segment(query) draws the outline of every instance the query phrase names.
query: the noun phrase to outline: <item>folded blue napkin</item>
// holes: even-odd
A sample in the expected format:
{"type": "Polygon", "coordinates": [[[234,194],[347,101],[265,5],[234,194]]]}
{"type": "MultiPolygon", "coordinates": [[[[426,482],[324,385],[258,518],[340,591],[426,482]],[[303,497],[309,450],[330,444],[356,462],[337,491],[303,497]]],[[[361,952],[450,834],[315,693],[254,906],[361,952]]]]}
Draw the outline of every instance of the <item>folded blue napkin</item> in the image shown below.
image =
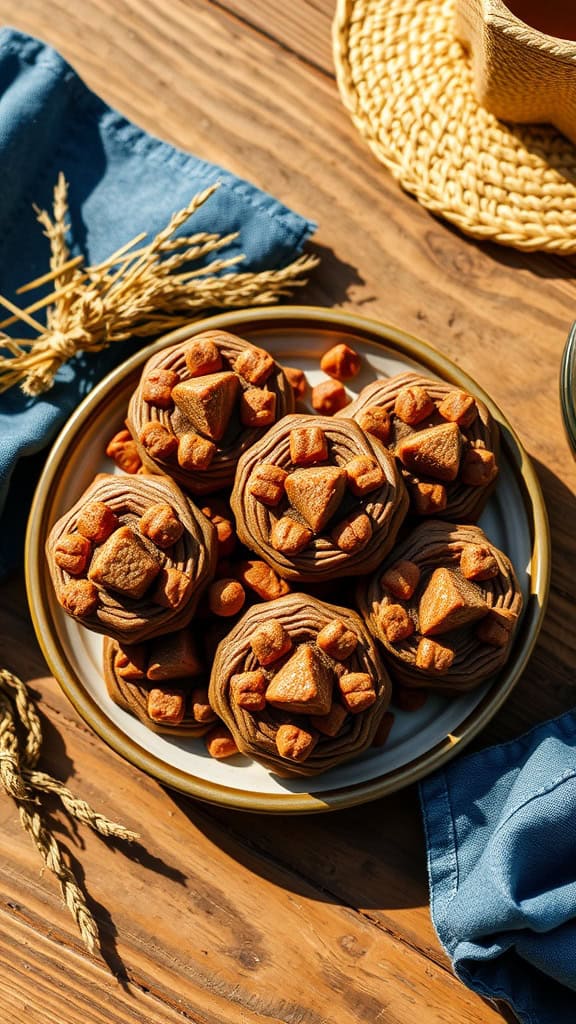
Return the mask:
{"type": "Polygon", "coordinates": [[[521,738],[456,760],[420,784],[420,792],[427,839],[432,918],[439,937],[451,958],[457,976],[482,996],[508,1003],[523,1024],[572,1024],[576,1019],[576,712],[539,726],[521,738]]]}
{"type": "MultiPolygon", "coordinates": [[[[171,214],[187,205],[194,194],[218,180],[223,185],[181,232],[209,231],[224,234],[240,231],[240,238],[219,253],[224,257],[244,252],[243,271],[286,266],[299,252],[316,225],[292,212],[272,197],[214,165],[180,151],[137,128],[95,96],[57,52],[41,42],[11,29],[0,30],[0,164],[3,172],[0,193],[0,292],[14,300],[16,287],[48,270],[49,248],[34,215],[32,203],[51,210],[52,191],[60,170],[69,182],[70,217],[75,243],[73,253],[82,252],[91,264],[102,260],[143,230],[152,238],[167,222],[171,214]]],[[[26,399],[17,388],[0,396],[0,577],[21,560],[23,529],[40,460],[32,456],[47,446],[78,402],[104,374],[134,350],[130,343],[115,344],[97,356],[78,356],[59,371],[55,386],[41,398],[26,399]]]]}

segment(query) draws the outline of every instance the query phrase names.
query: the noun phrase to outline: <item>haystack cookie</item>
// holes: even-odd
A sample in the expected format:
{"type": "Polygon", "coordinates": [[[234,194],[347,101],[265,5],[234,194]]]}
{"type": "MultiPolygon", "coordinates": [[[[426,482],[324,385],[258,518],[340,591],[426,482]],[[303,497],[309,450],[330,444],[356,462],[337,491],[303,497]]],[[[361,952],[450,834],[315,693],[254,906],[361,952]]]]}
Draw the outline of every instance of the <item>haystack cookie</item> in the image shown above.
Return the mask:
{"type": "Polygon", "coordinates": [[[207,683],[202,662],[199,657],[190,629],[187,628],[143,643],[127,645],[105,637],[103,649],[103,662],[104,678],[109,695],[114,702],[137,718],[153,731],[182,736],[202,736],[212,727],[218,718],[209,705],[207,683]]]}
{"type": "Polygon", "coordinates": [[[319,416],[291,415],[278,423],[240,459],[230,502],[235,516],[239,539],[287,579],[316,582],[369,572],[380,563],[392,546],[407,510],[408,498],[393,457],[377,439],[367,434],[353,421],[319,416]]]}
{"type": "Polygon", "coordinates": [[[391,684],[370,634],[357,614],[349,609],[328,604],[298,592],[249,609],[216,650],[210,681],[209,702],[229,730],[239,750],[280,775],[317,775],[359,754],[371,745],[391,697],[391,684]]]}
{"type": "Polygon", "coordinates": [[[431,521],[419,525],[372,576],[359,583],[357,593],[359,608],[370,631],[382,643],[386,663],[395,679],[407,686],[427,688],[446,693],[458,693],[472,689],[503,666],[508,658],[522,606],[521,590],[509,558],[491,543],[479,527],[431,521]]]}
{"type": "Polygon", "coordinates": [[[364,388],[353,402],[337,415],[353,419],[366,431],[383,443],[399,460],[410,497],[410,513],[419,517],[434,517],[456,522],[474,521],[478,518],[493,489],[498,473],[499,435],[498,427],[484,403],[455,386],[410,372],[376,381],[364,388]]]}
{"type": "Polygon", "coordinates": [[[143,465],[154,472],[166,473],[192,494],[209,494],[231,485],[239,456],[260,438],[269,427],[295,407],[293,390],[281,368],[267,351],[224,331],[208,331],[154,354],[146,363],[139,384],[130,401],[127,424],[137,446],[143,465]]]}
{"type": "Polygon", "coordinates": [[[193,616],[199,596],[213,575],[216,562],[217,542],[215,528],[174,483],[167,478],[100,474],[71,509],[54,525],[47,540],[46,555],[57,599],[65,610],[89,629],[109,635],[120,642],[134,643],[184,627],[193,616]]]}

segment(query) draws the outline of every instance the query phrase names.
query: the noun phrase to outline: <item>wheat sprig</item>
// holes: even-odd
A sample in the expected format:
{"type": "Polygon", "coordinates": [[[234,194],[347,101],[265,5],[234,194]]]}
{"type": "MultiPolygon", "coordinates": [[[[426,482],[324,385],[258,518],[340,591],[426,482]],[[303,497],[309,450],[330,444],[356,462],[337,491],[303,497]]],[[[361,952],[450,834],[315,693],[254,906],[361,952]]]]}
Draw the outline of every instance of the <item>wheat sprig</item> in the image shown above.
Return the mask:
{"type": "Polygon", "coordinates": [[[49,813],[43,796],[48,793],[58,797],[66,814],[77,821],[87,825],[100,835],[134,843],[139,839],[138,834],[95,810],[84,800],[74,795],[62,782],[37,768],[42,746],[42,725],[33,695],[24,682],[8,670],[0,668],[0,789],[16,801],[22,826],[31,837],[46,865],[58,879],[63,898],[75,921],[87,948],[94,953],[99,947],[98,928],[80,881],[76,878],[64,852],[53,833],[49,813]]]}
{"type": "Polygon", "coordinates": [[[220,251],[238,238],[238,233],[223,235],[213,232],[200,232],[184,235],[174,235],[214,193],[219,186],[213,185],[194,196],[186,207],[172,215],[167,225],[149,243],[142,245],[146,236],[140,233],[95,266],[86,266],[83,257],[70,257],[67,183],[60,173],[54,190],[52,214],[36,208],[37,218],[50,245],[50,270],[18,289],[19,294],[50,283],[53,289],[49,294],[23,307],[0,295],[0,302],[11,315],[0,322],[0,393],[18,384],[26,395],[37,395],[50,389],[59,368],[79,351],[97,353],[112,343],[135,337],[150,338],[184,325],[204,310],[273,304],[307,282],[307,276],[320,262],[314,255],[300,257],[284,269],[255,272],[232,270],[245,258],[241,253],[228,257],[219,256],[220,251]],[[24,322],[35,334],[31,339],[13,338],[2,330],[18,322],[24,322]],[[46,308],[46,325],[33,315],[46,308]]]}

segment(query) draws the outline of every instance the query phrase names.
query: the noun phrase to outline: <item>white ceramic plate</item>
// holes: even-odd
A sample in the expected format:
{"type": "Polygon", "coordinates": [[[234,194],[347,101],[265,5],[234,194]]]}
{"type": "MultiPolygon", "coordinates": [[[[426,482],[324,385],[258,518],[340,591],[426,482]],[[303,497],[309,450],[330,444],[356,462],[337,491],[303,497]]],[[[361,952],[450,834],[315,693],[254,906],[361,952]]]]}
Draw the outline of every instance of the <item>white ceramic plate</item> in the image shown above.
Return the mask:
{"type": "MultiPolygon", "coordinates": [[[[325,810],[367,801],[416,780],[446,761],[487,723],[518,680],[535,642],[545,609],[549,572],[549,542],[547,520],[539,486],[529,460],[508,424],[487,396],[464,373],[429,346],[390,327],[349,315],[320,309],[291,307],[223,314],[176,332],[146,349],[108,376],[84,401],[57,440],[40,481],[30,517],[27,544],[27,577],[28,595],[37,634],[52,671],[84,719],[118,752],[168,785],[206,800],[247,809],[284,812],[325,810]],[[353,395],[374,378],[415,368],[450,381],[484,400],[500,424],[503,442],[499,486],[479,522],[493,543],[509,553],[525,597],[523,617],[508,665],[499,675],[472,692],[456,698],[430,697],[420,711],[408,713],[392,708],[396,718],[385,748],[373,748],[358,758],[315,778],[280,779],[253,761],[240,757],[222,762],[210,759],[201,740],[172,738],[152,732],[110,700],[100,674],[102,637],[87,631],[64,613],[55,600],[44,561],[44,543],[50,527],[77,499],[98,471],[115,471],[103,453],[110,435],[122,426],[128,398],[146,359],[159,347],[190,337],[206,328],[224,328],[270,350],[281,364],[303,368],[311,385],[324,378],[319,368],[319,356],[338,341],[346,341],[363,355],[363,371],[349,389],[353,395]]],[[[335,587],[333,599],[346,604],[347,582],[343,581],[341,595],[335,587]]]]}

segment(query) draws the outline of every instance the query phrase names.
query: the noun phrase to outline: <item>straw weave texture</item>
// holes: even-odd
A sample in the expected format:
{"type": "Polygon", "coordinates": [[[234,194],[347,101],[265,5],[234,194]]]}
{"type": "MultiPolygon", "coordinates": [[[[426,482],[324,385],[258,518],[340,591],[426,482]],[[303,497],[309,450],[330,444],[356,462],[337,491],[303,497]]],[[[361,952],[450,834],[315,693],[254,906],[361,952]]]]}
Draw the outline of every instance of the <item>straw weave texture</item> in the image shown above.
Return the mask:
{"type": "MultiPolygon", "coordinates": [[[[551,37],[528,26],[515,17],[500,0],[457,0],[455,34],[470,50],[474,80],[474,92],[480,103],[498,117],[508,121],[521,122],[546,122],[553,125],[576,144],[576,43],[551,37]]],[[[568,7],[571,0],[563,0],[568,7]]]]}
{"type": "Polygon", "coordinates": [[[334,23],[334,52],[340,93],[357,127],[374,152],[404,188],[426,208],[452,222],[469,235],[526,250],[544,250],[568,255],[576,252],[576,147],[554,128],[541,125],[506,125],[478,104],[474,94],[471,63],[468,54],[454,36],[455,0],[339,0],[334,23]]]}

